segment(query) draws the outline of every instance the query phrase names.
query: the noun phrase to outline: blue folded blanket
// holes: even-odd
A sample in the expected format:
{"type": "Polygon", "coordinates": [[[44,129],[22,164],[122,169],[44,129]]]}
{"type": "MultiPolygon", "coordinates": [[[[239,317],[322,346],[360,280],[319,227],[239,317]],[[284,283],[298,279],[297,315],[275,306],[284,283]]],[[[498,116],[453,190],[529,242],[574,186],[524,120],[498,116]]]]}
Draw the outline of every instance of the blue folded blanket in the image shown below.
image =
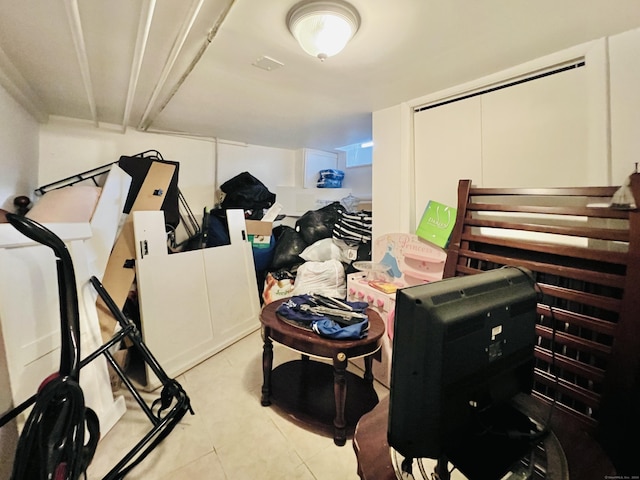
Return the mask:
{"type": "MultiPolygon", "coordinates": [[[[368,319],[353,319],[349,320],[334,316],[314,313],[305,306],[313,307],[318,305],[317,301],[310,295],[305,294],[291,297],[280,305],[276,311],[281,316],[311,330],[324,337],[335,339],[360,339],[366,336],[369,326],[368,319]]],[[[339,300],[344,304],[351,306],[353,312],[366,314],[366,310],[369,305],[365,302],[350,302],[339,300]]]]}

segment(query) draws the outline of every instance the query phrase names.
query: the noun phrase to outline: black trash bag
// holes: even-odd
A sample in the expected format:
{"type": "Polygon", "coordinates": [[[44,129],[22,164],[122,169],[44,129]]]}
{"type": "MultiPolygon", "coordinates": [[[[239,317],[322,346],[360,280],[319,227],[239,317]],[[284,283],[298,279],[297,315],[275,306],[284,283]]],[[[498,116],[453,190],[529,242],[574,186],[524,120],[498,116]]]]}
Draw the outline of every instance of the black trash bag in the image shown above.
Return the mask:
{"type": "Polygon", "coordinates": [[[332,234],[334,226],[344,208],[340,203],[336,201],[317,210],[312,211],[308,211],[297,220],[295,226],[296,231],[300,233],[307,244],[311,245],[317,241],[326,238],[332,237],[332,234]]]}
{"type": "Polygon", "coordinates": [[[305,262],[299,255],[308,245],[300,234],[291,227],[282,225],[274,228],[273,233],[276,240],[273,256],[270,267],[270,271],[274,271],[282,269],[290,269],[305,262]]]}
{"type": "Polygon", "coordinates": [[[343,263],[345,270],[345,274],[349,274],[359,272],[353,265],[354,262],[359,261],[372,261],[372,244],[369,242],[359,244],[357,248],[357,254],[356,258],[347,264],[343,263]]]}
{"type": "Polygon", "coordinates": [[[262,218],[263,210],[269,208],[275,203],[276,195],[268,190],[268,188],[259,180],[247,172],[243,172],[223,183],[220,188],[225,194],[225,196],[221,204],[221,209],[232,209],[253,210],[254,212],[249,218],[259,220],[262,218]]]}

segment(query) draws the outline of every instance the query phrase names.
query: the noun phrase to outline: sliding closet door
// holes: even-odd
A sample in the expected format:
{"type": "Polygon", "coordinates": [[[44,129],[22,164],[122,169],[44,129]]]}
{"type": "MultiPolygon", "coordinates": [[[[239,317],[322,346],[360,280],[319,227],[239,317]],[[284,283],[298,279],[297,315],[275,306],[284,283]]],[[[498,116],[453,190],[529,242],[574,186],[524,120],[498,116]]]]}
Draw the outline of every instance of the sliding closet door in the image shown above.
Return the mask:
{"type": "Polygon", "coordinates": [[[415,216],[419,219],[428,200],[432,199],[456,207],[458,179],[469,178],[477,186],[521,187],[570,186],[589,184],[588,150],[589,142],[589,112],[588,83],[585,65],[577,65],[544,75],[538,72],[525,81],[520,77],[500,86],[490,85],[482,91],[477,90],[458,99],[447,99],[416,109],[414,116],[414,158],[415,216]]]}
{"type": "Polygon", "coordinates": [[[589,184],[586,165],[588,154],[588,106],[585,67],[580,67],[547,76],[482,95],[482,165],[484,186],[511,187],[573,186],[589,184]]]}
{"type": "Polygon", "coordinates": [[[475,181],[481,178],[481,107],[480,96],[424,110],[414,115],[414,126],[415,136],[414,140],[415,170],[414,174],[415,190],[415,204],[416,222],[418,222],[429,200],[433,200],[455,207],[457,202],[457,186],[459,178],[469,178],[475,181]]]}

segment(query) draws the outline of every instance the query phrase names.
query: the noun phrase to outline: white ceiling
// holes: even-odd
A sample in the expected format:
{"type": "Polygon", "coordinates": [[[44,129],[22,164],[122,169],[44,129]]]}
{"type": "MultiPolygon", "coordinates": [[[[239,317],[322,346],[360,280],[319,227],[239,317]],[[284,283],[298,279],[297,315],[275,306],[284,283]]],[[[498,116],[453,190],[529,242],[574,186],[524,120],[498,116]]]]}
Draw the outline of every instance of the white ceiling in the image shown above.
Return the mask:
{"type": "Polygon", "coordinates": [[[640,0],[350,0],[362,17],[361,29],[342,53],[323,62],[305,55],[284,24],[287,13],[297,0],[9,0],[0,0],[0,83],[42,122],[52,115],[92,120],[96,125],[114,124],[129,128],[180,132],[259,145],[294,149],[304,147],[328,149],[371,139],[371,112],[405,102],[587,41],[640,26],[640,0]],[[265,55],[285,65],[269,72],[251,65],[265,55]],[[202,49],[201,59],[190,70],[189,66],[202,49]],[[145,43],[144,34],[147,17],[150,25],[145,43]]]}

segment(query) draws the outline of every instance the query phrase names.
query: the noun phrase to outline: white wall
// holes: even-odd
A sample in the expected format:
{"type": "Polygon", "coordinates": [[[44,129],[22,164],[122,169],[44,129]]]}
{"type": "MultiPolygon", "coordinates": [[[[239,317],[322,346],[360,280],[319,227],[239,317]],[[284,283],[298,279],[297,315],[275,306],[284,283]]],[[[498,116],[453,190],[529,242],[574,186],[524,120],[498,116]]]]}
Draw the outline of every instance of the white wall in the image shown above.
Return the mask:
{"type": "Polygon", "coordinates": [[[14,211],[13,198],[20,195],[30,196],[37,183],[38,154],[38,124],[7,92],[4,88],[0,86],[0,163],[2,170],[0,174],[0,208],[10,211],[14,211]]]}
{"type": "Polygon", "coordinates": [[[49,123],[41,126],[40,135],[40,156],[38,180],[38,186],[57,181],[93,168],[118,161],[121,155],[133,155],[149,150],[157,150],[165,160],[179,162],[179,187],[194,213],[201,212],[204,206],[211,206],[214,200],[215,144],[213,140],[189,138],[128,130],[124,134],[119,126],[103,125],[98,129],[91,123],[53,116],[49,123]]]}
{"type": "Polygon", "coordinates": [[[226,181],[241,173],[246,171],[262,182],[273,194],[276,186],[295,186],[296,161],[295,150],[291,150],[219,141],[218,146],[218,187],[226,181]]]}
{"type": "Polygon", "coordinates": [[[416,227],[413,220],[408,221],[415,213],[415,193],[412,189],[415,160],[413,156],[413,108],[439,99],[443,99],[509,78],[518,70],[521,74],[539,69],[545,61],[567,59],[575,53],[574,59],[586,54],[596,61],[587,61],[589,102],[587,112],[588,120],[587,156],[584,160],[584,177],[589,185],[620,185],[633,170],[634,163],[639,161],[640,137],[637,133],[640,126],[640,67],[637,60],[640,49],[640,29],[638,29],[570,49],[520,66],[440,92],[429,94],[401,105],[373,113],[374,164],[373,181],[373,200],[375,207],[374,237],[399,231],[410,232],[416,227]],[[392,198],[391,192],[395,192],[402,198],[392,198]],[[401,175],[401,171],[408,171],[409,177],[401,175]]]}
{"type": "Polygon", "coordinates": [[[338,163],[337,168],[345,172],[345,176],[342,184],[343,188],[350,189],[353,196],[363,199],[371,199],[372,195],[372,181],[373,169],[371,165],[366,165],[348,168],[346,168],[346,154],[342,153],[338,153],[338,163]]]}
{"type": "MultiPolygon", "coordinates": [[[[219,185],[245,170],[260,180],[272,191],[278,186],[295,186],[296,158],[295,151],[291,150],[236,143],[213,139],[200,139],[162,134],[141,132],[129,129],[124,134],[119,126],[102,124],[97,129],[92,123],[61,117],[51,117],[49,123],[40,126],[23,111],[22,116],[30,122],[32,138],[37,138],[39,129],[39,143],[33,140],[30,145],[23,139],[29,135],[16,130],[16,126],[20,126],[20,115],[13,112],[6,117],[0,118],[2,122],[13,120],[12,127],[14,131],[4,128],[0,131],[0,145],[12,154],[3,156],[2,164],[8,166],[9,175],[0,176],[0,194],[7,193],[0,200],[10,199],[19,194],[26,195],[37,201],[33,193],[35,188],[118,160],[121,155],[132,155],[148,150],[158,150],[165,160],[180,161],[179,182],[180,188],[191,208],[199,219],[204,207],[211,208],[219,198],[219,185]],[[27,171],[31,176],[29,183],[24,178],[27,171]]],[[[371,198],[372,168],[367,166],[347,169],[339,165],[346,173],[344,186],[351,189],[355,196],[371,198]]],[[[13,110],[22,109],[6,94],[6,98],[13,110]]],[[[2,111],[11,111],[8,107],[2,111]]]]}
{"type": "MultiPolygon", "coordinates": [[[[296,163],[304,161],[299,151],[251,145],[238,144],[221,140],[218,145],[218,186],[238,174],[247,171],[257,178],[276,194],[275,187],[281,186],[288,187],[302,187],[300,178],[296,178],[296,172],[301,172],[302,166],[296,163]]],[[[346,169],[344,156],[339,154],[337,168],[345,172],[343,187],[351,190],[354,196],[365,199],[370,199],[372,194],[372,166],[355,167],[346,169]]]]}
{"type": "Polygon", "coordinates": [[[373,230],[373,238],[377,238],[387,233],[401,233],[409,231],[410,219],[413,215],[412,189],[413,179],[411,148],[412,115],[407,103],[374,112],[373,119],[373,136],[374,140],[373,157],[372,191],[374,215],[373,230]]]}
{"type": "Polygon", "coordinates": [[[219,185],[246,170],[263,183],[273,192],[276,186],[293,186],[295,182],[295,151],[291,150],[251,145],[214,139],[201,139],[129,130],[123,134],[119,126],[102,125],[97,129],[92,123],[54,116],[49,123],[41,126],[38,187],[118,160],[121,155],[132,155],[148,150],[158,150],[164,159],[179,162],[179,186],[198,222],[202,221],[203,210],[213,208],[220,198],[219,185]]]}

